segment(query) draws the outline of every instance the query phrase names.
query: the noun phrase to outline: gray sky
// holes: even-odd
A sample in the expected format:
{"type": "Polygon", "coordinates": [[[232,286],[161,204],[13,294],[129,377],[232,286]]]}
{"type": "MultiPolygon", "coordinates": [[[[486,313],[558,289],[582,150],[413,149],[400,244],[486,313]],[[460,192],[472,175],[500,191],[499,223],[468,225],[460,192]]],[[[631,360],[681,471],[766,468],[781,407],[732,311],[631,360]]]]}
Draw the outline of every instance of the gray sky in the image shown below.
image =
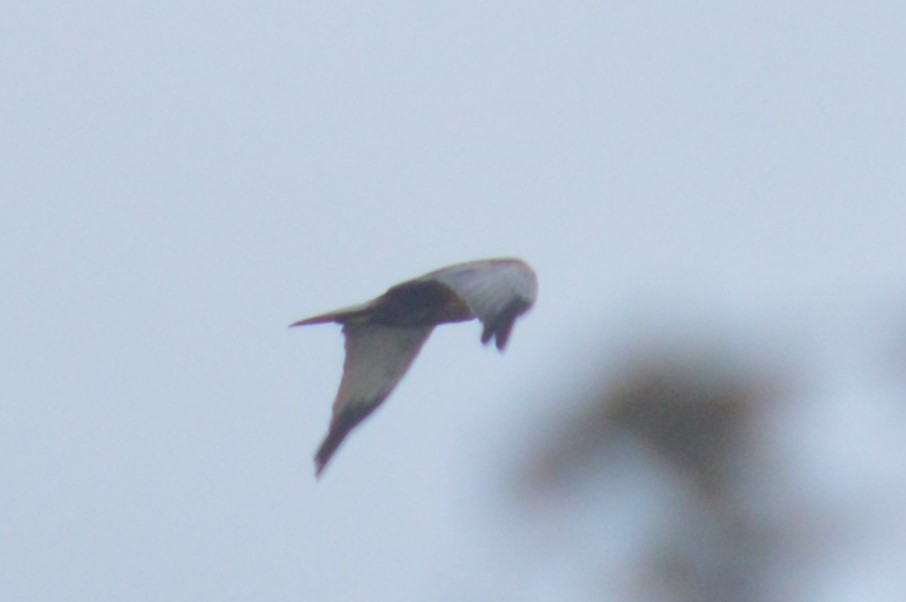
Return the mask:
{"type": "MultiPolygon", "coordinates": [[[[0,300],[0,597],[4,600],[380,600],[549,599],[569,580],[496,496],[520,431],[556,411],[558,386],[590,376],[608,354],[603,341],[655,316],[664,323],[687,320],[805,348],[813,386],[802,404],[821,415],[823,429],[806,438],[818,491],[831,495],[863,481],[906,501],[903,462],[877,463],[903,451],[886,415],[901,418],[904,382],[881,370],[906,298],[906,5],[899,2],[622,3],[566,2],[37,2],[0,8],[0,276],[5,288],[0,300]],[[539,304],[517,327],[505,356],[480,347],[475,323],[438,329],[391,401],[349,439],[318,484],[313,477],[312,453],[324,434],[343,361],[339,328],[285,329],[295,319],[374,297],[391,284],[450,263],[500,255],[522,256],[537,269],[539,304]],[[829,444],[842,434],[879,446],[854,457],[829,444]],[[845,471],[822,468],[822,450],[848,464],[845,471]]],[[[902,600],[904,560],[891,552],[860,574],[840,573],[838,588],[805,587],[814,600],[902,600]]]]}

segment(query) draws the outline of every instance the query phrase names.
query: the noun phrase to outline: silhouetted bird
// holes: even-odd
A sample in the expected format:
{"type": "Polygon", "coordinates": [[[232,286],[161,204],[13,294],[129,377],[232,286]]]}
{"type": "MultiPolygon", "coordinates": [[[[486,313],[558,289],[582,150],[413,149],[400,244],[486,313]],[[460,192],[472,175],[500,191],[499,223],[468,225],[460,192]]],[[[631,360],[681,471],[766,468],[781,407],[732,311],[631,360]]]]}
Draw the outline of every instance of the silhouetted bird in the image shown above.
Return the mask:
{"type": "Polygon", "coordinates": [[[343,375],[333,409],[329,432],[315,455],[316,474],[320,475],[328,461],[348,434],[386,399],[406,372],[433,329],[438,324],[479,319],[483,325],[481,340],[484,345],[494,338],[498,350],[504,350],[516,318],[531,307],[536,298],[537,282],[533,270],[523,261],[516,259],[491,259],[460,264],[441,269],[392,287],[380,297],[363,304],[334,311],[296,322],[290,326],[335,322],[342,324],[346,351],[343,375]]]}

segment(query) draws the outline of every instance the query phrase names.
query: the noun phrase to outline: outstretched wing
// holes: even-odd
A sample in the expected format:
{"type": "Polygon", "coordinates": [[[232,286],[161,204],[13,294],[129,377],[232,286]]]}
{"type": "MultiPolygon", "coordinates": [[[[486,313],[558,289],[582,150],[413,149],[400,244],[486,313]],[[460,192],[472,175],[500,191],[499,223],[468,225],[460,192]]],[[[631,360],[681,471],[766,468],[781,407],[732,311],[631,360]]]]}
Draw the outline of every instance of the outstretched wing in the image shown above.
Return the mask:
{"type": "Polygon", "coordinates": [[[502,350],[506,344],[516,318],[533,306],[537,292],[537,279],[532,269],[523,261],[516,259],[493,259],[459,264],[426,274],[417,281],[437,281],[448,287],[464,301],[484,326],[481,340],[484,344],[494,337],[497,348],[502,350]]]}
{"type": "Polygon", "coordinates": [[[316,453],[316,474],[320,475],[330,458],[350,432],[384,401],[407,371],[434,327],[424,326],[400,328],[359,322],[349,322],[344,325],[346,355],[342,379],[334,405],[329,432],[316,453]]]}

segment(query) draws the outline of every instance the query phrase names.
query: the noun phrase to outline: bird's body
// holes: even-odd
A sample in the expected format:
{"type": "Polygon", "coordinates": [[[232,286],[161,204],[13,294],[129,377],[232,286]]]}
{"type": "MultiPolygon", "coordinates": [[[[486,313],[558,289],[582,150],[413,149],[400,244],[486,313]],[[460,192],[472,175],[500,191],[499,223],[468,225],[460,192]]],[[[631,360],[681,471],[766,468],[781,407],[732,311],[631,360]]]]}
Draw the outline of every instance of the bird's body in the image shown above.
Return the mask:
{"type": "Polygon", "coordinates": [[[330,429],[315,458],[319,475],[347,434],[384,401],[408,369],[435,326],[439,324],[465,321],[477,318],[483,323],[482,344],[494,339],[499,350],[504,349],[516,318],[531,307],[536,297],[537,283],[534,273],[528,265],[517,259],[493,259],[453,265],[392,287],[386,293],[367,303],[315,316],[292,324],[298,326],[331,322],[342,323],[346,344],[346,355],[342,380],[334,405],[330,429]]]}

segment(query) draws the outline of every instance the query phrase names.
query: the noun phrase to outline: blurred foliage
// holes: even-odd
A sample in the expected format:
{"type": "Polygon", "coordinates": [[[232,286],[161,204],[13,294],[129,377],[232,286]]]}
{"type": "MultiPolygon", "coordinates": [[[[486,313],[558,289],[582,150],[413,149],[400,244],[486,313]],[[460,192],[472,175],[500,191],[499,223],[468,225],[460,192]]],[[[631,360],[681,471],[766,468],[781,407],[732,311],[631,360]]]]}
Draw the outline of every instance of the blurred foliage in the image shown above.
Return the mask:
{"type": "Polygon", "coordinates": [[[523,499],[569,499],[588,494],[590,483],[607,487],[615,464],[624,463],[636,470],[640,488],[645,488],[644,482],[659,481],[663,487],[652,489],[652,495],[662,495],[668,518],[645,544],[631,580],[634,599],[706,601],[716,602],[758,600],[758,584],[770,562],[772,534],[777,526],[768,523],[746,503],[746,477],[764,470],[758,465],[753,438],[758,413],[766,410],[782,388],[782,379],[743,357],[727,360],[735,351],[716,348],[703,352],[698,344],[685,348],[672,345],[629,358],[619,370],[591,389],[591,398],[571,401],[578,409],[530,454],[519,481],[523,499]]]}

